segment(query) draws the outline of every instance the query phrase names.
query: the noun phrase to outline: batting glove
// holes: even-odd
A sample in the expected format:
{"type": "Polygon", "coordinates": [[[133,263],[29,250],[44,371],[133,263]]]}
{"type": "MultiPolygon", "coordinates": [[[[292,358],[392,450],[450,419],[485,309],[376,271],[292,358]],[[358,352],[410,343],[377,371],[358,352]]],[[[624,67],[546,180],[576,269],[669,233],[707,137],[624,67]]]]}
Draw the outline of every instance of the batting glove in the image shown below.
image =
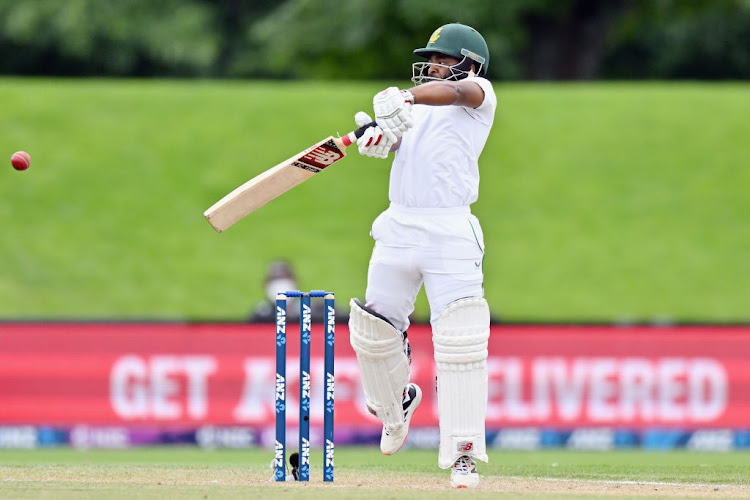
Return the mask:
{"type": "MultiPolygon", "coordinates": [[[[383,130],[380,126],[374,126],[367,129],[365,132],[357,141],[358,148],[361,155],[377,158],[387,158],[392,146],[398,139],[392,132],[383,130]]],[[[372,122],[371,118],[367,113],[360,111],[355,116],[355,122],[358,128],[372,122]]]]}
{"type": "Polygon", "coordinates": [[[406,90],[402,91],[395,87],[390,87],[375,95],[373,99],[373,106],[377,123],[384,131],[387,130],[391,132],[398,138],[402,136],[405,131],[413,125],[413,121],[411,115],[411,109],[414,99],[410,91],[406,90]]]}

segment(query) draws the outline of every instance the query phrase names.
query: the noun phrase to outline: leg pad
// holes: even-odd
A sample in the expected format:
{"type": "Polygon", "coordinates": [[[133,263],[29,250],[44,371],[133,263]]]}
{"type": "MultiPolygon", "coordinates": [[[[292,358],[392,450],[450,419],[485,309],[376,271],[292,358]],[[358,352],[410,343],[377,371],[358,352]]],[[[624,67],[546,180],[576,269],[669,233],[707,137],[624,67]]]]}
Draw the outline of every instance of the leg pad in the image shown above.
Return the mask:
{"type": "Polygon", "coordinates": [[[460,456],[467,455],[486,462],[485,423],[488,392],[487,364],[490,316],[486,300],[482,298],[466,298],[455,301],[448,305],[433,324],[433,340],[438,380],[437,386],[440,427],[439,467],[450,468],[460,456]]]}
{"type": "Polygon", "coordinates": [[[408,383],[410,373],[408,356],[406,352],[407,343],[403,334],[395,328],[383,317],[366,308],[357,299],[352,299],[350,303],[351,310],[349,323],[350,341],[358,359],[366,402],[369,410],[379,418],[388,429],[398,431],[404,424],[404,414],[402,404],[404,391],[408,383]]]}

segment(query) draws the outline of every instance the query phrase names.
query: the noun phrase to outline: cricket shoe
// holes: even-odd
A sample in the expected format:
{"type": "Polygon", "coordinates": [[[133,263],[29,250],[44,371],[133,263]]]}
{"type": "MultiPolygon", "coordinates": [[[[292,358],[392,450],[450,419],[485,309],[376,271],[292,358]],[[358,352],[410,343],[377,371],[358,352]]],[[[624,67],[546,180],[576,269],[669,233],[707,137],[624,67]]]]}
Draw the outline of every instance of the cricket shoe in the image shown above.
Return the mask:
{"type": "Polygon", "coordinates": [[[479,477],[474,459],[471,457],[465,455],[460,457],[459,457],[453,465],[451,471],[451,486],[454,488],[475,488],[479,483],[479,477]]]}
{"type": "Polygon", "coordinates": [[[391,431],[384,426],[381,435],[381,443],[380,441],[381,452],[386,455],[391,455],[399,451],[405,442],[407,437],[411,418],[414,412],[421,402],[422,396],[422,392],[418,385],[413,383],[409,383],[404,393],[402,404],[404,415],[404,425],[397,430],[391,431]]]}

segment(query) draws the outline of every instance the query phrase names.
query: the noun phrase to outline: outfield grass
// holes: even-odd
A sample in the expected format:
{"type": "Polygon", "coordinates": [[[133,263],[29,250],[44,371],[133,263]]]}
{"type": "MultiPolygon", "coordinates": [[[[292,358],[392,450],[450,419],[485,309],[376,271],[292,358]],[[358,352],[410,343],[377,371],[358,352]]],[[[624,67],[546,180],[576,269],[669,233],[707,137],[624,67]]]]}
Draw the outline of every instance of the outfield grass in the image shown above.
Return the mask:
{"type": "MultiPolygon", "coordinates": [[[[0,151],[28,150],[32,157],[32,168],[22,173],[0,168],[0,318],[172,318],[241,320],[263,295],[262,280],[267,263],[278,256],[292,259],[303,287],[335,290],[342,306],[350,296],[363,296],[371,242],[368,232],[372,219],[387,206],[387,163],[350,153],[350,157],[219,235],[203,220],[202,211],[239,184],[327,134],[349,132],[354,111],[367,108],[383,83],[50,80],[0,79],[0,151]]],[[[655,84],[495,85],[500,103],[493,131],[481,160],[482,186],[474,210],[483,223],[486,242],[486,294],[496,314],[507,320],[649,320],[750,321],[746,298],[750,296],[749,224],[750,148],[750,84],[655,84]]],[[[427,316],[426,301],[421,293],[416,315],[427,316]]]]}
{"type": "MultiPolygon", "coordinates": [[[[342,447],[336,450],[336,481],[332,484],[323,484],[319,450],[313,450],[310,485],[269,483],[271,452],[267,450],[221,450],[209,451],[192,448],[152,448],[115,451],[99,450],[82,451],[63,449],[0,452],[0,497],[5,498],[144,498],[367,498],[403,498],[404,494],[421,500],[458,493],[448,488],[448,472],[436,468],[436,450],[404,450],[391,457],[385,457],[374,448],[342,447]]],[[[479,464],[482,483],[471,498],[521,497],[526,498],[599,498],[615,494],[634,498],[660,496],[703,497],[707,496],[742,497],[741,491],[750,491],[750,453],[696,453],[688,452],[650,453],[641,451],[581,452],[552,450],[541,452],[490,452],[490,464],[479,464]]]]}

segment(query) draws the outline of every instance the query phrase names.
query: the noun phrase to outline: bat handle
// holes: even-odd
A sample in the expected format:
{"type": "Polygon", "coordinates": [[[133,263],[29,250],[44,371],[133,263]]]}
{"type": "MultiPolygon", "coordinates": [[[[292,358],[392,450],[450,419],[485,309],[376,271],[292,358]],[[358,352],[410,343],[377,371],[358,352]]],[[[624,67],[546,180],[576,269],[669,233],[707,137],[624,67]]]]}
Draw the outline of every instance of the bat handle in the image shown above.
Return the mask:
{"type": "Polygon", "coordinates": [[[371,122],[351,132],[342,138],[342,140],[345,146],[348,146],[355,142],[359,138],[363,135],[365,131],[369,128],[377,125],[375,121],[371,121],[371,122]]]}

